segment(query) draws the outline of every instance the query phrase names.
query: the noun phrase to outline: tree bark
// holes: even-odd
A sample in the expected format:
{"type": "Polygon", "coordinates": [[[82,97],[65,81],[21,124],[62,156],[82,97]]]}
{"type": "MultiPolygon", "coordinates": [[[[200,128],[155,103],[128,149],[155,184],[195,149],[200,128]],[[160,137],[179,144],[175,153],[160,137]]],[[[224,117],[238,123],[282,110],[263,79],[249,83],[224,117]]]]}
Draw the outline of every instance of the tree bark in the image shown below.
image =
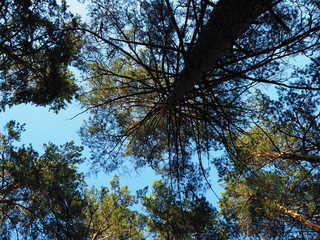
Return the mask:
{"type": "Polygon", "coordinates": [[[282,153],[284,154],[280,154],[280,157],[284,159],[286,159],[298,161],[305,161],[311,163],[320,163],[320,156],[306,155],[300,155],[290,154],[282,153]]]}
{"type": "Polygon", "coordinates": [[[311,163],[320,163],[320,156],[314,155],[310,155],[294,154],[283,152],[277,153],[269,152],[266,152],[262,153],[257,153],[256,156],[259,157],[263,157],[276,159],[280,159],[296,161],[303,161],[311,163]]]}
{"type": "Polygon", "coordinates": [[[316,224],[310,220],[307,219],[298,212],[298,211],[290,209],[278,204],[275,205],[280,209],[278,210],[280,210],[284,213],[288,215],[294,219],[307,227],[312,230],[316,232],[320,233],[320,225],[318,224],[316,224]]]}
{"type": "Polygon", "coordinates": [[[191,91],[194,85],[202,78],[203,74],[211,70],[217,61],[226,54],[226,52],[232,48],[232,43],[237,39],[249,28],[256,18],[272,7],[274,0],[220,0],[210,15],[210,18],[206,24],[197,41],[186,62],[183,70],[180,75],[176,80],[175,86],[172,92],[167,99],[167,106],[175,105],[182,96],[191,91]]]}

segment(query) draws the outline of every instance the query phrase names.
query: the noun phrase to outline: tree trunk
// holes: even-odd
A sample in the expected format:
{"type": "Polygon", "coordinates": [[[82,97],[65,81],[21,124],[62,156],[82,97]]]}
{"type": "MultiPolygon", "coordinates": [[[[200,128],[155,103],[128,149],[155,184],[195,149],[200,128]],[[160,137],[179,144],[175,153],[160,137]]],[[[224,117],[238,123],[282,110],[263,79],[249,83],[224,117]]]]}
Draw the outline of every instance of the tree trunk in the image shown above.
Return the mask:
{"type": "Polygon", "coordinates": [[[320,225],[318,224],[316,224],[310,220],[307,219],[297,211],[295,210],[289,209],[281,205],[277,204],[276,205],[279,209],[280,210],[284,213],[288,215],[298,222],[299,222],[307,227],[312,230],[316,232],[320,233],[320,225]]]}
{"type": "Polygon", "coordinates": [[[274,0],[220,0],[212,12],[209,19],[199,37],[185,64],[184,69],[176,80],[176,84],[171,94],[167,100],[167,107],[176,104],[181,97],[193,89],[191,88],[202,78],[203,74],[212,69],[214,65],[219,59],[225,55],[227,51],[231,49],[233,41],[240,37],[250,26],[256,18],[272,7],[274,0]]]}
{"type": "Polygon", "coordinates": [[[311,163],[320,163],[320,156],[306,155],[300,155],[290,154],[282,153],[284,154],[280,154],[280,157],[284,159],[286,159],[298,161],[305,161],[311,163]]]}

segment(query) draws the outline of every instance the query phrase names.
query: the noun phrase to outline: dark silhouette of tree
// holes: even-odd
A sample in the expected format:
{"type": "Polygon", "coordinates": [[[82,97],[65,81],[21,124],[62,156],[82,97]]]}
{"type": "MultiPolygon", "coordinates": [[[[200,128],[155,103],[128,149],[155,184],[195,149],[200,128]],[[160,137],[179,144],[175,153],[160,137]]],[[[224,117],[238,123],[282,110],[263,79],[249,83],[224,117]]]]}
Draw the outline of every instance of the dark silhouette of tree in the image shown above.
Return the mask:
{"type": "MultiPolygon", "coordinates": [[[[318,47],[319,43],[319,8],[315,1],[297,1],[293,0],[271,1],[239,1],[221,0],[216,3],[205,0],[172,1],[166,0],[130,1],[116,1],[94,1],[90,9],[91,22],[82,30],[87,33],[83,54],[89,89],[83,94],[82,101],[92,116],[82,130],[83,141],[92,148],[95,167],[111,170],[123,165],[124,158],[130,159],[135,167],[150,165],[159,173],[168,175],[179,182],[186,181],[192,175],[201,175],[208,176],[207,172],[210,161],[205,165],[206,154],[228,146],[230,133],[244,131],[252,125],[251,118],[256,112],[255,107],[247,104],[249,99],[253,97],[255,89],[264,85],[277,86],[292,89],[301,89],[311,92],[319,90],[318,72],[314,71],[319,65],[318,47]],[[293,61],[313,62],[310,66],[294,65],[293,61]],[[196,154],[198,161],[193,160],[196,154]]],[[[191,181],[196,184],[200,181],[191,181]]]]}
{"type": "Polygon", "coordinates": [[[71,62],[76,59],[81,43],[81,38],[77,32],[67,31],[66,28],[75,27],[79,25],[79,19],[67,12],[65,0],[59,6],[55,0],[42,1],[28,0],[15,1],[7,0],[2,0],[0,6],[0,89],[1,93],[0,100],[1,111],[16,104],[25,103],[31,103],[41,106],[50,105],[52,109],[58,110],[64,107],[66,103],[71,101],[77,90],[73,74],[67,69],[71,62]]]}

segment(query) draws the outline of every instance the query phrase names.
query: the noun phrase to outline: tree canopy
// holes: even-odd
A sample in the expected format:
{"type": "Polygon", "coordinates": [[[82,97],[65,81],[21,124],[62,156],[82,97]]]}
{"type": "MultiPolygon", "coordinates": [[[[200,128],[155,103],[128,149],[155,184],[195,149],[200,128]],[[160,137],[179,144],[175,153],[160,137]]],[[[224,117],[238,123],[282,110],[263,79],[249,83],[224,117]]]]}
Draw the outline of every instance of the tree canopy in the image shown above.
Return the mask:
{"type": "Polygon", "coordinates": [[[319,90],[317,69],[319,56],[316,50],[319,43],[319,7],[315,1],[244,1],[220,1],[216,4],[209,1],[177,1],[151,0],[138,2],[134,1],[124,1],[117,4],[112,1],[95,1],[90,5],[91,21],[83,30],[88,34],[82,54],[85,58],[89,91],[83,93],[82,102],[93,115],[82,129],[83,142],[92,148],[96,160],[94,165],[111,170],[123,164],[123,159],[131,159],[136,167],[150,165],[157,171],[171,174],[175,179],[188,181],[189,173],[193,171],[206,176],[203,155],[224,148],[228,150],[230,133],[249,129],[252,124],[251,118],[258,113],[254,105],[248,103],[254,98],[256,89],[265,85],[301,90],[315,93],[319,90]],[[291,61],[302,61],[307,64],[295,65],[291,61]],[[228,24],[233,26],[234,30],[227,28],[228,24]],[[196,154],[198,161],[193,161],[196,154]]]}
{"type": "Polygon", "coordinates": [[[307,239],[316,239],[319,235],[319,204],[320,200],[319,189],[319,109],[317,105],[319,98],[316,94],[312,95],[303,91],[298,94],[291,90],[284,92],[278,101],[272,101],[259,93],[258,101],[262,111],[254,126],[247,133],[237,137],[233,143],[232,158],[237,164],[225,172],[221,169],[221,173],[225,176],[225,193],[220,203],[223,212],[230,217],[235,217],[241,227],[241,231],[250,236],[278,239],[288,239],[297,236],[303,236],[307,239]]]}
{"type": "Polygon", "coordinates": [[[92,150],[94,159],[93,164],[99,169],[113,170],[130,163],[137,168],[148,165],[168,181],[175,182],[175,189],[187,194],[195,190],[202,191],[209,183],[209,170],[214,163],[226,185],[226,192],[221,202],[221,208],[226,218],[233,218],[235,231],[244,236],[287,238],[298,236],[307,236],[311,239],[318,235],[318,195],[311,193],[316,192],[319,166],[318,157],[317,127],[311,128],[318,120],[319,62],[319,6],[316,1],[219,1],[215,3],[208,1],[177,1],[151,0],[138,2],[124,1],[117,5],[112,1],[96,1],[91,4],[91,26],[81,30],[87,33],[88,38],[84,45],[84,53],[89,91],[83,93],[82,101],[92,115],[81,131],[83,140],[92,150]],[[225,155],[220,158],[217,150],[225,150],[225,155]],[[287,187],[293,184],[297,186],[292,191],[287,187]],[[251,205],[251,197],[258,200],[251,205]],[[275,93],[270,96],[266,93],[271,90],[275,93]],[[307,190],[300,190],[307,183],[307,190]],[[270,224],[277,227],[268,230],[270,224]],[[303,210],[302,203],[309,205],[303,210]],[[230,208],[232,204],[237,205],[235,209],[230,208]]]}
{"type": "Polygon", "coordinates": [[[192,238],[197,239],[214,239],[219,231],[226,231],[218,225],[217,212],[205,199],[194,196],[194,199],[186,199],[178,203],[176,193],[159,180],[155,182],[152,195],[147,196],[145,190],[141,190],[136,194],[131,194],[127,186],[120,186],[120,177],[115,175],[109,186],[98,189],[94,187],[88,188],[86,184],[82,173],[77,172],[77,165],[84,161],[81,155],[82,147],[75,146],[72,142],[57,146],[51,143],[44,145],[44,153],[40,154],[30,146],[16,146],[25,127],[11,120],[6,126],[5,133],[0,135],[1,145],[1,172],[0,211],[0,232],[3,239],[59,239],[63,240],[126,239],[143,239],[147,236],[158,236],[162,239],[192,238]],[[144,206],[148,214],[143,214],[133,209],[133,205],[139,203],[144,206]],[[159,211],[163,213],[159,215],[159,211]]]}
{"type": "Polygon", "coordinates": [[[76,170],[76,166],[85,160],[81,156],[82,148],[69,143],[59,147],[51,143],[44,145],[44,153],[40,154],[31,147],[16,145],[24,126],[11,121],[1,136],[1,158],[0,231],[8,240],[12,235],[12,229],[19,236],[28,239],[146,239],[316,239],[320,237],[320,187],[319,182],[320,152],[320,101],[319,97],[320,83],[320,3],[316,0],[138,0],[95,0],[88,3],[88,17],[85,23],[67,11],[67,1],[41,0],[5,1],[1,3],[0,40],[0,106],[2,110],[15,104],[28,103],[49,107],[57,111],[62,108],[76,96],[90,117],[79,131],[84,144],[91,149],[91,163],[94,171],[138,170],[146,166],[151,167],[161,180],[155,181],[151,193],[146,189],[132,195],[126,186],[120,187],[120,178],[116,175],[110,183],[111,187],[87,188],[83,175],[76,170]],[[219,201],[219,209],[215,209],[204,196],[207,189],[212,189],[211,168],[216,168],[225,189],[219,201]],[[77,84],[70,68],[73,64],[81,71],[81,83],[77,84]],[[143,207],[142,212],[135,209],[137,204],[143,207]]]}
{"type": "Polygon", "coordinates": [[[194,195],[188,198],[184,197],[182,199],[178,197],[178,193],[173,190],[162,181],[159,180],[154,182],[152,194],[149,196],[144,196],[142,204],[148,214],[148,220],[147,218],[148,227],[154,239],[216,239],[218,240],[227,239],[228,231],[220,221],[217,214],[217,210],[211,206],[204,197],[194,195]]]}
{"type": "Polygon", "coordinates": [[[40,155],[31,146],[27,147],[23,145],[18,147],[16,143],[20,140],[21,133],[24,126],[11,121],[6,126],[5,134],[0,134],[1,152],[1,165],[0,218],[0,233],[3,239],[9,239],[16,236],[18,240],[22,236],[26,239],[81,239],[83,232],[81,213],[84,206],[82,199],[81,192],[84,185],[82,174],[77,173],[75,165],[82,162],[81,153],[81,147],[76,147],[72,142],[59,147],[51,143],[44,146],[44,153],[40,155]]]}
{"type": "Polygon", "coordinates": [[[16,104],[25,103],[30,103],[42,106],[51,105],[51,109],[58,110],[64,107],[66,103],[71,101],[76,92],[77,88],[72,72],[68,68],[72,61],[76,60],[81,43],[81,38],[79,33],[67,30],[68,28],[78,26],[79,24],[79,18],[74,16],[67,11],[66,3],[64,0],[59,6],[55,0],[40,1],[30,0],[3,0],[0,5],[0,78],[1,76],[0,87],[1,93],[0,103],[1,111],[16,104]]]}

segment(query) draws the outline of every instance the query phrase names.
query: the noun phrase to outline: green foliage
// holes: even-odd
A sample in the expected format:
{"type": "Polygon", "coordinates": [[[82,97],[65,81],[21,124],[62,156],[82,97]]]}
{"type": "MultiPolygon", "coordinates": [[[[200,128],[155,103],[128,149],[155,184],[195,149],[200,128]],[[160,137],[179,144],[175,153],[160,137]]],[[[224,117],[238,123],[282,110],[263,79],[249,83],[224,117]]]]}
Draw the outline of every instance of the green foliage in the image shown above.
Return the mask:
{"type": "Polygon", "coordinates": [[[82,217],[82,208],[85,206],[81,192],[84,185],[82,174],[77,172],[75,165],[83,162],[81,155],[82,148],[74,146],[72,142],[66,144],[59,147],[53,144],[44,145],[44,153],[40,155],[32,147],[16,146],[16,142],[20,139],[20,135],[24,127],[12,121],[7,124],[6,128],[7,134],[0,134],[1,152],[1,157],[0,162],[1,168],[0,215],[0,233],[5,239],[9,239],[16,234],[26,239],[80,239],[83,234],[84,227],[81,221],[82,217]]]}
{"type": "MultiPolygon", "coordinates": [[[[81,133],[83,142],[91,148],[93,158],[93,168],[97,171],[102,169],[110,172],[120,168],[126,170],[131,168],[130,163],[135,168],[140,168],[148,165],[157,173],[169,178],[174,175],[177,182],[184,181],[187,188],[195,189],[201,186],[201,170],[198,164],[190,161],[191,153],[196,150],[194,146],[190,146],[187,150],[183,149],[178,153],[170,150],[168,144],[172,144],[169,139],[171,128],[164,112],[162,115],[161,108],[154,109],[155,115],[149,114],[145,117],[148,111],[153,108],[156,103],[157,95],[157,89],[152,89],[149,73],[142,68],[137,66],[128,58],[122,58],[110,63],[110,67],[96,63],[91,65],[90,69],[89,81],[92,91],[86,93],[80,98],[86,106],[90,106],[90,111],[92,115],[82,128],[81,133]],[[113,76],[114,72],[118,72],[122,75],[113,76]],[[124,164],[124,159],[130,160],[124,164]]],[[[185,129],[185,135],[179,136],[181,138],[188,139],[192,133],[191,129],[185,129]]],[[[177,145],[178,148],[184,148],[184,146],[177,145]]],[[[184,145],[183,141],[188,141],[184,140],[179,144],[184,145]]]]}
{"type": "Polygon", "coordinates": [[[79,33],[68,30],[76,27],[80,24],[79,18],[73,16],[67,12],[65,0],[59,6],[55,0],[40,1],[30,0],[15,1],[7,0],[3,0],[0,6],[0,37],[1,41],[0,48],[0,87],[1,93],[0,106],[2,110],[13,105],[23,103],[31,103],[41,106],[50,105],[52,109],[56,111],[64,107],[66,103],[71,101],[77,90],[74,77],[68,68],[72,61],[76,60],[79,49],[82,45],[79,33]]]}
{"type": "Polygon", "coordinates": [[[320,162],[319,153],[319,111],[318,106],[319,98],[317,94],[313,95],[304,91],[297,91],[289,90],[279,96],[279,101],[272,101],[261,94],[254,103],[261,102],[257,107],[261,112],[250,129],[244,134],[234,135],[230,140],[230,144],[234,148],[229,152],[228,161],[232,160],[233,166],[228,168],[228,172],[220,173],[224,176],[226,190],[220,203],[223,214],[243,233],[247,236],[260,237],[264,239],[288,239],[299,237],[306,239],[314,239],[319,237],[320,228],[319,215],[319,192],[320,188],[319,181],[319,166],[320,162]]]}
{"type": "Polygon", "coordinates": [[[78,173],[76,166],[84,161],[81,155],[82,147],[77,147],[71,142],[59,147],[51,143],[44,145],[44,153],[40,155],[32,147],[16,146],[24,127],[11,120],[6,127],[6,134],[0,134],[1,152],[0,163],[1,167],[0,214],[0,233],[3,239],[12,239],[16,236],[25,239],[52,239],[71,240],[108,238],[113,239],[143,239],[144,218],[131,208],[137,203],[137,197],[130,194],[127,186],[121,187],[119,177],[115,176],[110,183],[111,187],[98,190],[94,188],[87,189],[82,173],[78,173]]]}
{"type": "MultiPolygon", "coordinates": [[[[129,59],[125,58],[121,58],[111,63],[109,75],[104,67],[97,63],[90,66],[92,70],[89,83],[92,91],[83,95],[81,101],[88,106],[101,106],[101,108],[92,107],[91,113],[96,117],[91,118],[83,128],[81,132],[83,141],[93,149],[97,160],[103,164],[103,159],[111,157],[105,153],[111,153],[116,146],[120,147],[124,145],[128,147],[122,153],[122,157],[134,155],[137,166],[143,166],[152,159],[162,160],[166,145],[160,142],[164,137],[164,131],[165,125],[159,118],[157,124],[158,130],[152,128],[147,122],[145,126],[141,126],[141,122],[151,121],[143,118],[147,110],[152,108],[154,104],[156,96],[156,90],[140,88],[142,86],[148,86],[149,77],[147,72],[142,68],[136,66],[132,67],[133,62],[129,59]],[[104,148],[97,148],[97,146],[107,141],[111,143],[104,148]],[[154,131],[154,137],[145,137],[147,131],[154,131]],[[111,72],[121,72],[121,76],[114,77],[111,72]],[[110,107],[103,107],[105,102],[110,102],[110,107]],[[136,129],[140,129],[136,135],[131,135],[136,129]],[[128,97],[126,103],[121,99],[128,97]],[[104,132],[105,129],[110,132],[104,132]],[[136,77],[139,80],[135,81],[136,77]],[[95,138],[90,137],[95,136],[95,138]]],[[[112,169],[118,167],[110,165],[108,165],[112,169]]],[[[115,162],[119,161],[115,159],[115,162]]]]}
{"type": "MultiPolygon", "coordinates": [[[[210,62],[210,56],[192,56],[198,49],[215,48],[222,51],[227,43],[221,42],[215,46],[203,45],[201,33],[213,27],[210,20],[220,16],[228,24],[234,17],[225,15],[221,11],[228,11],[226,1],[220,0],[221,4],[212,4],[208,1],[174,1],[158,0],[136,1],[108,1],[94,1],[90,6],[91,21],[83,30],[86,34],[83,55],[84,68],[89,91],[83,93],[82,104],[92,113],[81,132],[84,143],[91,148],[93,163],[97,170],[102,169],[112,171],[130,164],[137,168],[149,165],[158,173],[174,180],[182,188],[182,182],[186,182],[184,190],[194,183],[195,189],[207,180],[210,167],[210,159],[206,165],[204,159],[216,151],[224,148],[233,154],[233,139],[251,127],[253,118],[261,113],[249,100],[254,98],[257,85],[267,84],[271,87],[277,86],[289,89],[302,89],[311,94],[316,94],[319,88],[316,71],[318,64],[317,46],[319,42],[319,12],[315,1],[279,1],[258,18],[249,26],[243,26],[243,34],[237,39],[233,39],[224,56],[215,62],[210,62]],[[188,83],[181,83],[181,78],[189,73],[190,68],[195,69],[203,65],[208,66],[209,71],[201,72],[201,76],[191,89],[177,100],[173,96],[177,91],[177,87],[188,83]],[[314,64],[301,66],[291,65],[293,61],[302,57],[314,64]],[[193,66],[194,58],[205,58],[198,66],[193,66]]],[[[251,1],[243,1],[243,5],[232,0],[231,4],[244,6],[251,1]]],[[[213,32],[217,37],[224,34],[222,28],[220,32],[213,32]]],[[[196,77],[190,73],[190,81],[196,77]]],[[[221,169],[228,167],[220,165],[221,169]]]]}
{"type": "MultiPolygon", "coordinates": [[[[13,230],[24,239],[144,239],[144,229],[156,239],[226,239],[230,238],[313,239],[319,237],[320,228],[319,215],[319,163],[319,128],[319,33],[319,3],[307,0],[259,1],[246,0],[240,1],[220,0],[216,5],[212,1],[196,0],[179,1],[161,0],[127,1],[123,0],[96,0],[89,6],[90,21],[82,26],[79,19],[67,12],[65,0],[59,6],[54,0],[40,1],[31,0],[15,1],[4,0],[0,5],[0,73],[1,109],[21,103],[32,103],[38,105],[50,105],[56,112],[71,101],[77,90],[74,78],[68,67],[78,59],[86,78],[88,90],[81,97],[82,102],[92,115],[81,131],[83,142],[92,149],[95,170],[115,170],[120,167],[131,168],[124,160],[129,160],[135,168],[150,166],[166,181],[170,180],[171,187],[161,181],[155,182],[152,195],[142,197],[146,217],[132,209],[139,199],[131,194],[126,187],[121,187],[117,176],[112,180],[110,188],[86,190],[83,175],[76,171],[76,165],[82,162],[81,148],[69,143],[59,147],[51,143],[44,146],[44,154],[39,154],[30,146],[15,146],[24,127],[12,122],[7,125],[7,134],[1,134],[1,147],[0,234],[9,239],[13,230]],[[223,148],[226,154],[220,158],[213,160],[225,182],[225,192],[220,202],[222,219],[205,199],[196,195],[205,191],[204,182],[209,183],[208,174],[211,164],[210,153],[223,148]],[[249,12],[247,6],[263,6],[261,13],[254,21],[239,25],[235,36],[225,28],[236,18],[230,13],[249,12]],[[272,100],[255,90],[257,85],[278,86],[278,100],[272,100]],[[203,40],[215,35],[217,42],[212,46],[203,40]],[[209,54],[213,48],[221,57],[217,59],[209,54]],[[301,59],[306,63],[300,65],[291,63],[301,59]],[[219,31],[211,31],[220,22],[219,31]]],[[[247,17],[252,18],[250,10],[247,17]]]]}
{"type": "Polygon", "coordinates": [[[85,192],[86,200],[88,205],[85,210],[86,216],[86,220],[88,227],[87,235],[88,239],[144,239],[142,231],[144,227],[144,219],[141,214],[139,214],[135,211],[130,209],[137,203],[137,198],[129,192],[127,186],[120,187],[120,180],[118,176],[114,176],[113,180],[110,182],[111,188],[104,187],[100,190],[93,188],[85,192]]]}
{"type": "Polygon", "coordinates": [[[151,196],[144,196],[142,205],[144,206],[147,213],[148,221],[147,220],[148,231],[152,234],[155,239],[226,239],[226,232],[222,229],[218,218],[216,209],[209,204],[204,197],[199,197],[195,196],[191,199],[185,198],[179,199],[179,195],[170,188],[162,181],[155,181],[153,185],[153,190],[151,196]]]}

